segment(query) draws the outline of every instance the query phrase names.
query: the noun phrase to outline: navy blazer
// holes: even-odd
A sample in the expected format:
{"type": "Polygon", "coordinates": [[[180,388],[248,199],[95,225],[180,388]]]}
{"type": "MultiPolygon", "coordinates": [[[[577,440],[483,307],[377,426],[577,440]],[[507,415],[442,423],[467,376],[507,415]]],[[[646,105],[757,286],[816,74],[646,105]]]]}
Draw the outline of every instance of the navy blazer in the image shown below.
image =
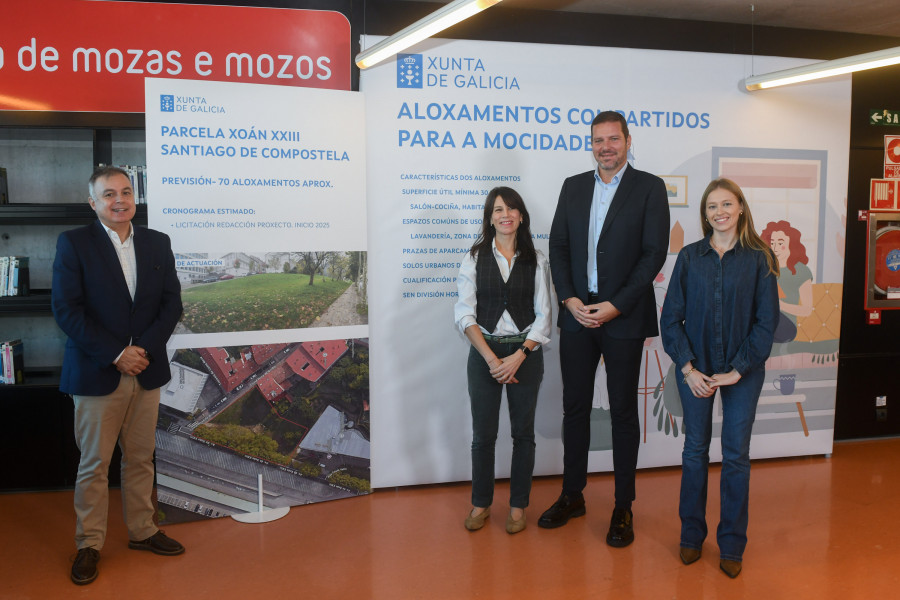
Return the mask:
{"type": "MultiPolygon", "coordinates": [[[[649,173],[637,170],[629,165],[625,170],[609,208],[597,245],[598,293],[601,301],[609,301],[623,314],[602,325],[610,335],[617,338],[644,338],[658,335],[658,316],[652,282],[662,268],[667,255],[670,223],[668,200],[663,180],[649,173]]],[[[559,301],[578,296],[587,305],[588,295],[587,261],[590,214],[595,182],[593,170],[567,178],[563,184],[550,232],[549,257],[553,281],[559,301]]],[[[582,327],[565,307],[559,310],[558,327],[568,331],[577,331],[582,327]]]]}
{"type": "Polygon", "coordinates": [[[137,378],[144,389],[155,389],[167,383],[171,377],[166,351],[166,344],[182,314],[180,288],[169,236],[150,229],[133,226],[137,275],[134,301],[130,296],[116,250],[99,220],[87,226],[64,232],[59,235],[53,269],[52,292],[53,315],[67,337],[59,391],[77,395],[105,395],[114,391],[119,384],[120,374],[113,362],[128,345],[144,347],[154,360],[137,378]]]}

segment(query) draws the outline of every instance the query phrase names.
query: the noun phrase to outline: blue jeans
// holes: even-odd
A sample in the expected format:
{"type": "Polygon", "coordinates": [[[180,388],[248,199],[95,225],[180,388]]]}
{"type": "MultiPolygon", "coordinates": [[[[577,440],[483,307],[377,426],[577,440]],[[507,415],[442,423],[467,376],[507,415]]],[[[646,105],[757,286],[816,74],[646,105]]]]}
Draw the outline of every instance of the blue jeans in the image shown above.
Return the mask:
{"type": "MultiPolygon", "coordinates": [[[[491,375],[488,365],[475,348],[471,347],[467,363],[468,386],[473,424],[473,438],[471,446],[472,470],[472,505],[479,507],[489,507],[493,502],[495,446],[499,424],[499,417],[503,384],[498,383],[491,375]]],[[[519,383],[506,384],[513,448],[510,479],[510,506],[517,508],[528,507],[535,458],[534,423],[538,390],[543,377],[543,356],[541,348],[536,348],[522,363],[515,376],[519,383]]],[[[514,353],[522,344],[487,342],[499,359],[514,353]]]]}
{"type": "MultiPolygon", "coordinates": [[[[717,540],[721,558],[740,561],[747,542],[750,468],[749,447],[756,410],[765,375],[764,367],[760,365],[743,376],[735,385],[719,387],[723,414],[721,442],[723,456],[720,483],[720,520],[717,531],[717,540]]],[[[680,546],[700,550],[707,535],[706,512],[709,456],[712,428],[713,397],[697,399],[679,377],[677,383],[684,411],[685,439],[682,457],[682,474],[679,511],[682,525],[680,546]]]]}

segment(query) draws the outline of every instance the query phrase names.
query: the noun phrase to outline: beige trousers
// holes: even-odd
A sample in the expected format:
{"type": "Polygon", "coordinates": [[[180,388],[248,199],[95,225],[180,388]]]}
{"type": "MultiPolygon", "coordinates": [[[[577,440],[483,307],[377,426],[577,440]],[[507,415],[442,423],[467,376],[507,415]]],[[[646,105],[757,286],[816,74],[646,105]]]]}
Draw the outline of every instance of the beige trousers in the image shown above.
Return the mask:
{"type": "Polygon", "coordinates": [[[76,480],[74,504],[77,519],[75,541],[78,549],[92,547],[98,551],[103,547],[106,537],[108,509],[108,471],[117,439],[121,450],[121,485],[125,523],[131,540],[141,541],[155,534],[158,529],[154,522],[154,508],[152,500],[154,481],[153,457],[160,393],[160,389],[144,390],[135,377],[123,375],[115,392],[105,396],[74,396],[75,437],[81,456],[76,480]]]}

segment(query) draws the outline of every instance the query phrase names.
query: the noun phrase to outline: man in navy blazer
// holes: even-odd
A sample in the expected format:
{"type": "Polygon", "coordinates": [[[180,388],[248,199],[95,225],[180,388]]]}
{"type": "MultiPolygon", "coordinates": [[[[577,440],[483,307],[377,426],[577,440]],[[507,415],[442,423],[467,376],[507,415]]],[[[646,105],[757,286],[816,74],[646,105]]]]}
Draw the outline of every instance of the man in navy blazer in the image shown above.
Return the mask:
{"type": "Polygon", "coordinates": [[[627,165],[627,155],[631,142],[626,119],[615,111],[600,112],[591,124],[592,152],[599,168],[564,180],[550,234],[549,247],[552,278],[561,307],[558,322],[560,329],[560,356],[563,385],[563,411],[564,474],[561,497],[539,518],[539,526],[550,528],[562,526],[571,518],[586,514],[582,491],[586,485],[590,439],[590,419],[596,370],[602,355],[605,365],[612,424],[615,506],[606,540],[613,547],[625,547],[634,540],[631,505],[635,497],[635,474],[640,438],[637,393],[645,338],[658,335],[658,317],[652,283],[664,264],[668,248],[669,212],[664,182],[660,178],[627,165]]]}
{"type": "Polygon", "coordinates": [[[97,579],[99,552],[106,541],[109,465],[117,440],[122,451],[121,488],[130,547],[169,556],[184,553],[184,547],[155,527],[153,499],[155,434],[161,386],[171,380],[165,345],[182,313],[180,288],[169,238],[165,234],[130,224],[135,212],[134,194],[129,176],[117,167],[102,167],[89,179],[90,205],[99,219],[92,224],[60,234],[53,268],[52,307],[56,321],[67,337],[59,390],[74,397],[76,441],[81,452],[75,492],[77,555],[70,574],[74,583],[82,585],[97,579]]]}

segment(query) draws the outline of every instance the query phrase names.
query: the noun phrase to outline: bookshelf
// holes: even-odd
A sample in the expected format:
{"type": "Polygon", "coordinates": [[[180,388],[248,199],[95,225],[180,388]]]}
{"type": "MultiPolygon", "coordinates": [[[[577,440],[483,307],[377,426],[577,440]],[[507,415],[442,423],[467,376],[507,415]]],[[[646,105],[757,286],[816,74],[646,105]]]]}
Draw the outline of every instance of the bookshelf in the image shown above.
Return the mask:
{"type": "MultiPolygon", "coordinates": [[[[96,220],[96,215],[86,201],[80,204],[68,203],[23,203],[0,205],[0,225],[69,225],[73,227],[88,224],[96,220]]],[[[136,214],[133,221],[136,225],[147,225],[147,204],[136,205],[136,214]]]]}
{"type": "MultiPolygon", "coordinates": [[[[50,287],[56,239],[60,232],[93,222],[97,217],[87,202],[87,180],[94,164],[146,164],[142,115],[120,115],[0,111],[0,165],[7,168],[11,204],[0,205],[0,255],[18,255],[30,257],[31,292],[28,296],[0,297],[0,327],[3,339],[22,338],[25,352],[25,384],[0,385],[0,456],[9,457],[0,463],[0,492],[72,488],[80,455],[73,438],[74,419],[72,399],[58,390],[65,337],[52,318],[50,287]],[[14,459],[26,452],[27,460],[14,459]]],[[[134,224],[147,225],[147,206],[138,204],[134,224]]],[[[118,449],[110,470],[110,482],[115,486],[119,482],[118,449]]]]}
{"type": "MultiPolygon", "coordinates": [[[[87,202],[87,180],[94,164],[142,164],[146,163],[143,124],[143,115],[128,115],[0,112],[0,166],[6,168],[10,203],[0,205],[0,255],[29,256],[31,293],[21,297],[0,297],[0,326],[3,340],[21,338],[24,342],[26,383],[15,387],[29,388],[42,372],[61,365],[65,337],[53,321],[50,300],[50,290],[56,239],[62,231],[91,223],[97,218],[87,202]]],[[[135,225],[147,225],[147,205],[136,206],[135,225]]]]}

